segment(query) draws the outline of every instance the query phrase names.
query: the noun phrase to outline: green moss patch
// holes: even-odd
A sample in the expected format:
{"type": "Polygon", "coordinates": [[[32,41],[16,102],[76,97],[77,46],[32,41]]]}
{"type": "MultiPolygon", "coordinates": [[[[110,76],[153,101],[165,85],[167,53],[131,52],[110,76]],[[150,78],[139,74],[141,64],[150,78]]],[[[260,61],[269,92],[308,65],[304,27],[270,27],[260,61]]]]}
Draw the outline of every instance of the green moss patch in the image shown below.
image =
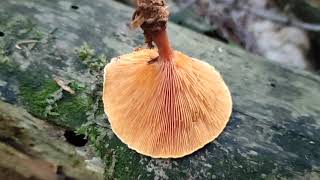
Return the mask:
{"type": "Polygon", "coordinates": [[[60,89],[60,87],[52,80],[44,80],[41,82],[36,86],[31,85],[35,82],[32,82],[32,84],[27,84],[27,82],[25,82],[19,86],[20,93],[24,105],[30,113],[37,116],[41,118],[46,118],[46,114],[45,113],[46,109],[49,104],[47,100],[48,100],[53,93],[60,89]]]}
{"type": "Polygon", "coordinates": [[[141,155],[130,149],[124,144],[114,135],[112,135],[112,138],[108,137],[108,133],[111,133],[111,130],[106,128],[101,127],[97,124],[93,122],[88,122],[78,129],[78,133],[84,134],[87,136],[93,147],[98,154],[104,161],[106,167],[105,174],[106,179],[121,179],[125,180],[141,178],[147,178],[146,171],[142,167],[140,163],[141,155]]]}
{"type": "Polygon", "coordinates": [[[71,127],[78,127],[82,124],[86,122],[87,118],[87,112],[91,111],[92,109],[93,102],[92,98],[83,93],[82,93],[78,95],[65,94],[61,100],[57,102],[57,105],[53,110],[59,114],[59,119],[60,119],[71,127]]]}
{"type": "Polygon", "coordinates": [[[26,107],[32,114],[41,118],[50,120],[58,124],[69,127],[74,128],[81,126],[81,124],[87,121],[87,112],[91,111],[93,102],[92,98],[83,92],[79,92],[74,95],[68,93],[61,90],[54,80],[45,79],[37,86],[32,86],[24,84],[20,86],[20,91],[23,103],[26,107]]]}
{"type": "Polygon", "coordinates": [[[81,47],[77,48],[76,51],[78,54],[78,56],[84,65],[85,64],[90,70],[94,71],[99,72],[103,69],[107,62],[107,59],[105,55],[103,54],[98,55],[96,54],[94,49],[90,48],[90,46],[86,43],[84,43],[81,47]]]}

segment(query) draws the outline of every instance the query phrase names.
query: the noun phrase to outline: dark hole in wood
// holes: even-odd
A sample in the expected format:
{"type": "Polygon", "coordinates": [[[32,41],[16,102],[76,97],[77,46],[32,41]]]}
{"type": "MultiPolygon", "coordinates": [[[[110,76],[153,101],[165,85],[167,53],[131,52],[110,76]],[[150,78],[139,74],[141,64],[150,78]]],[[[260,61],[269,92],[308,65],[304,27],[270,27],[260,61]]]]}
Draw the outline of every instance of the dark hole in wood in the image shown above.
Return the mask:
{"type": "Polygon", "coordinates": [[[0,30],[0,37],[3,37],[5,35],[3,31],[2,33],[0,30]]]}
{"type": "Polygon", "coordinates": [[[76,134],[74,131],[66,130],[64,134],[65,139],[66,137],[67,142],[77,147],[80,147],[85,146],[88,141],[85,137],[85,135],[81,134],[76,134]]]}
{"type": "Polygon", "coordinates": [[[59,165],[57,167],[56,174],[59,175],[58,179],[65,180],[77,180],[75,178],[67,176],[66,175],[64,171],[63,166],[59,165]]]}
{"type": "Polygon", "coordinates": [[[79,7],[75,5],[72,5],[71,8],[75,10],[79,9],[79,7]]]}
{"type": "Polygon", "coordinates": [[[320,54],[319,50],[320,46],[320,39],[318,38],[317,37],[317,33],[312,34],[314,33],[310,34],[311,48],[310,54],[311,58],[310,58],[312,66],[317,70],[318,74],[320,74],[320,61],[317,60],[320,58],[320,54]]]}
{"type": "Polygon", "coordinates": [[[273,83],[270,83],[270,86],[274,88],[277,86],[273,83]]]}

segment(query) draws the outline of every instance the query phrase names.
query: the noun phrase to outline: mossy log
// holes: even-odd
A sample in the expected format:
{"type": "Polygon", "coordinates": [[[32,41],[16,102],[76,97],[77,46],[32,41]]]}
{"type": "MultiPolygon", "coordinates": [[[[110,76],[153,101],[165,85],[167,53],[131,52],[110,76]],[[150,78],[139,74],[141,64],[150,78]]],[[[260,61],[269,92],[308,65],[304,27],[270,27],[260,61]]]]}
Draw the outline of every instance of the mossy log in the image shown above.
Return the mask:
{"type": "Polygon", "coordinates": [[[0,102],[0,179],[11,179],[15,180],[34,179],[45,180],[68,179],[81,179],[85,180],[90,179],[102,179],[103,173],[98,173],[87,168],[83,157],[76,152],[75,148],[65,142],[63,137],[64,129],[51,125],[44,121],[33,117],[23,109],[1,101],[0,102]]]}
{"type": "Polygon", "coordinates": [[[320,94],[320,78],[312,73],[282,67],[278,64],[273,64],[259,57],[248,54],[242,50],[228,46],[193,31],[174,24],[168,26],[170,38],[175,48],[191,56],[208,62],[221,72],[232,93],[234,104],[232,118],[224,131],[218,139],[191,155],[180,159],[152,159],[139,154],[129,149],[114,136],[102,111],[99,92],[101,91],[101,72],[93,69],[80,60],[95,56],[89,51],[79,57],[79,52],[73,51],[85,42],[100,54],[105,54],[107,59],[129,52],[143,43],[143,34],[139,31],[131,31],[128,26],[134,9],[113,1],[94,0],[90,1],[80,0],[76,1],[64,0],[59,1],[23,0],[0,1],[0,57],[0,96],[4,101],[22,106],[33,115],[64,126],[76,128],[87,121],[83,129],[106,162],[106,177],[121,179],[285,179],[320,179],[320,94]],[[76,91],[74,95],[62,90],[54,79],[58,77],[76,91]],[[36,43],[29,42],[37,39],[36,43]]]}

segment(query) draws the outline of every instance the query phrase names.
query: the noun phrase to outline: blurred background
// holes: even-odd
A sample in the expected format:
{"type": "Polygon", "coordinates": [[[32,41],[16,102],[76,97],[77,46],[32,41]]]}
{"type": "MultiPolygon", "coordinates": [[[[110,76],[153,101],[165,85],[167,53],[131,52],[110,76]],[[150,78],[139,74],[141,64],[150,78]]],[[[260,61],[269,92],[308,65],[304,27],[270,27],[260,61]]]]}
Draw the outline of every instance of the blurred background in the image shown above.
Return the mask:
{"type": "MultiPolygon", "coordinates": [[[[248,51],[265,57],[271,61],[275,61],[285,65],[307,70],[319,72],[320,66],[319,57],[320,59],[320,1],[318,0],[224,0],[175,0],[169,1],[169,5],[171,12],[171,20],[181,25],[186,26],[201,33],[232,45],[240,47],[248,51]]],[[[134,0],[118,0],[121,2],[134,6],[134,0]]]]}

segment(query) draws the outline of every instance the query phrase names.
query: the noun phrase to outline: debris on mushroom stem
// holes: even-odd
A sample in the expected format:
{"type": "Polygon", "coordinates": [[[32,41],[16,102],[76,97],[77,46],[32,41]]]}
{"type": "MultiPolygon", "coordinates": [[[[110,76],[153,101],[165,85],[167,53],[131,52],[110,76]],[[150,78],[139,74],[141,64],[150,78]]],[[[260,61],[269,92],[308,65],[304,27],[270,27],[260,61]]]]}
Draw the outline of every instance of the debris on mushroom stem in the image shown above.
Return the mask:
{"type": "Polygon", "coordinates": [[[166,28],[169,15],[169,12],[167,8],[166,2],[163,0],[137,0],[137,8],[133,16],[132,26],[136,28],[140,26],[144,31],[145,38],[145,42],[148,44],[149,48],[153,48],[152,42],[154,42],[158,49],[159,59],[164,61],[168,61],[172,60],[173,52],[168,37],[166,28]]]}

